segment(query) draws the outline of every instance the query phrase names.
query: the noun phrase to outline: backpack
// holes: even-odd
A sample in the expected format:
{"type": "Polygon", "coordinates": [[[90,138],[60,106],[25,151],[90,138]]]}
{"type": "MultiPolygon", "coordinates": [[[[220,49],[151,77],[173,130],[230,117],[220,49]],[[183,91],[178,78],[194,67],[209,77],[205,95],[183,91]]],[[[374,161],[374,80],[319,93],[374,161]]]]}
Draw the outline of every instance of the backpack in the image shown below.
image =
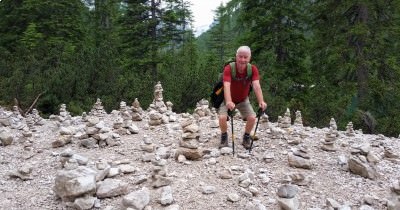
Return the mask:
{"type": "MultiPolygon", "coordinates": [[[[223,80],[223,73],[220,73],[219,75],[219,79],[214,85],[213,90],[210,96],[211,100],[210,100],[212,107],[218,109],[223,101],[224,101],[223,80]]],[[[245,78],[241,79],[236,78],[236,66],[234,61],[226,64],[224,67],[224,69],[226,65],[230,65],[231,69],[231,76],[233,80],[251,80],[252,76],[252,66],[249,62],[247,65],[247,75],[245,78]]]]}

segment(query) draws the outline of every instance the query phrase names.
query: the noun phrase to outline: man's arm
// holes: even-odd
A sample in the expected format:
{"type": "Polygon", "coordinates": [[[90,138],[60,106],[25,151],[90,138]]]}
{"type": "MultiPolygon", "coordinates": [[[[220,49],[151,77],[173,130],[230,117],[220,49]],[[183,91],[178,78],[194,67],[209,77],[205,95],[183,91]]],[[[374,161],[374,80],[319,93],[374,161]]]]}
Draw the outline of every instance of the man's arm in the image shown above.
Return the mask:
{"type": "Polygon", "coordinates": [[[259,80],[255,80],[253,81],[252,82],[252,83],[254,91],[255,94],[260,108],[264,111],[266,109],[267,105],[263,98],[263,96],[261,86],[259,80]]]}
{"type": "Polygon", "coordinates": [[[235,106],[235,105],[232,101],[232,99],[230,89],[231,83],[229,82],[224,81],[223,83],[224,87],[224,94],[225,104],[228,110],[233,110],[235,106]]]}

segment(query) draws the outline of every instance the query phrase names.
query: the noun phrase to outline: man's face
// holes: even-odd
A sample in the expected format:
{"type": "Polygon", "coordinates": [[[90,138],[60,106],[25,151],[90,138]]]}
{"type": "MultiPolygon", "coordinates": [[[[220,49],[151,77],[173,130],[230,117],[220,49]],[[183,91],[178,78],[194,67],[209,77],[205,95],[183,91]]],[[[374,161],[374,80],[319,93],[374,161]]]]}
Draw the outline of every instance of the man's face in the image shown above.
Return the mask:
{"type": "Polygon", "coordinates": [[[250,52],[246,51],[239,51],[236,56],[236,61],[239,66],[243,68],[243,66],[246,66],[250,61],[251,55],[250,57],[250,52]]]}

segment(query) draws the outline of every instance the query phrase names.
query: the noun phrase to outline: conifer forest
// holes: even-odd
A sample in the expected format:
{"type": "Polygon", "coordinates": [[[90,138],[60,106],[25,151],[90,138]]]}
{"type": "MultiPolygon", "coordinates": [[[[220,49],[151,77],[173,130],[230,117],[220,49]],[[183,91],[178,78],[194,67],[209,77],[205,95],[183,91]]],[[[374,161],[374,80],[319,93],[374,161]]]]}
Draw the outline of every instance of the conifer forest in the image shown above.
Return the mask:
{"type": "Polygon", "coordinates": [[[301,1],[233,0],[216,8],[213,25],[205,32],[196,37],[193,27],[193,17],[188,0],[0,0],[0,106],[11,107],[17,103],[22,110],[27,110],[33,105],[45,116],[58,112],[60,104],[66,103],[69,111],[77,115],[89,110],[99,97],[108,112],[117,108],[122,100],[130,104],[137,98],[145,109],[152,101],[154,86],[159,80],[162,84],[164,99],[172,102],[175,112],[192,112],[197,102],[204,98],[208,100],[214,84],[225,63],[234,56],[237,48],[242,45],[248,45],[252,50],[252,63],[258,66],[261,76],[260,80],[265,100],[269,104],[266,113],[273,122],[288,108],[293,112],[301,110],[305,126],[327,127],[331,118],[335,119],[342,131],[350,120],[356,129],[362,129],[364,133],[381,134],[398,137],[400,130],[400,21],[400,0],[369,0],[359,1],[341,0],[305,0],[301,1]]]}

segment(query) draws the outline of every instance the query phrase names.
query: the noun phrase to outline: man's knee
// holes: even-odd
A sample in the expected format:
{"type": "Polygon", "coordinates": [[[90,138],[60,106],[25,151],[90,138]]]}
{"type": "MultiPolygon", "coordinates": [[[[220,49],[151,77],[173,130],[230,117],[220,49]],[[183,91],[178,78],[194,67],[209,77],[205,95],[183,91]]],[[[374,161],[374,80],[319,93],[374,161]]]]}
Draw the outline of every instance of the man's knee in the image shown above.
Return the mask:
{"type": "Polygon", "coordinates": [[[226,121],[227,120],[227,116],[225,115],[219,115],[218,118],[220,121],[226,121]]]}
{"type": "Polygon", "coordinates": [[[246,118],[249,123],[254,123],[256,120],[256,116],[251,115],[246,118]]]}

